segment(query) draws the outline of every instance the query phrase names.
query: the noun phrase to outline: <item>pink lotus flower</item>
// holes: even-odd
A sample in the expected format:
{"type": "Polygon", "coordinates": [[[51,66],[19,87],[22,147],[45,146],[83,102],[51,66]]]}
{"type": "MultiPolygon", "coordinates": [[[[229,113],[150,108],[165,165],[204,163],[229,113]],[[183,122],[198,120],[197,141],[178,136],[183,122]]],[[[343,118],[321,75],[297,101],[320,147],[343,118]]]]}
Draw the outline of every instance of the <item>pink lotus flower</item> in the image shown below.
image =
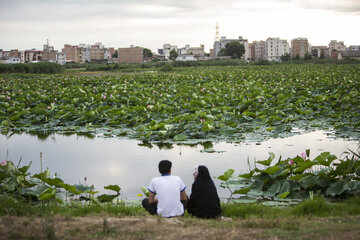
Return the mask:
{"type": "Polygon", "coordinates": [[[200,122],[205,122],[205,119],[200,119],[200,122]]]}
{"type": "Polygon", "coordinates": [[[0,162],[2,163],[0,165],[3,166],[4,166],[8,163],[6,162],[8,161],[4,160],[0,162]]]}
{"type": "Polygon", "coordinates": [[[262,102],[261,98],[260,100],[259,98],[258,102],[262,102]]]}
{"type": "Polygon", "coordinates": [[[305,153],[301,153],[301,157],[305,160],[307,158],[307,154],[305,153]]]}
{"type": "Polygon", "coordinates": [[[201,91],[202,92],[206,89],[204,88],[202,88],[201,91]]]}
{"type": "Polygon", "coordinates": [[[289,164],[292,165],[294,164],[294,161],[292,160],[290,160],[289,164]]]}

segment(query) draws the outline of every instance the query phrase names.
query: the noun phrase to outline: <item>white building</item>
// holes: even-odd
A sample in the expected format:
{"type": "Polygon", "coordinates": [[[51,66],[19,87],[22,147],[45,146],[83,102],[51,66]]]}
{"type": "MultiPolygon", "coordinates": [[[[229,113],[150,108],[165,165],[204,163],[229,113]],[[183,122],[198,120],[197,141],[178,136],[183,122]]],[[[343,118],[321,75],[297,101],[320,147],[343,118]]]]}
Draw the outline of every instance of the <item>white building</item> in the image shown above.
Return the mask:
{"type": "Polygon", "coordinates": [[[56,55],[56,63],[61,65],[65,65],[66,61],[66,53],[64,52],[57,52],[56,55]]]}
{"type": "Polygon", "coordinates": [[[16,64],[21,63],[20,60],[20,58],[16,57],[11,57],[9,58],[4,60],[4,63],[7,64],[16,64]]]}
{"type": "Polygon", "coordinates": [[[179,55],[180,55],[179,51],[176,45],[166,44],[164,44],[162,49],[158,49],[158,53],[159,55],[164,57],[167,61],[168,60],[170,55],[170,51],[175,50],[178,54],[179,55]]]}
{"type": "Polygon", "coordinates": [[[349,47],[349,51],[360,51],[360,45],[350,45],[349,47]]]}
{"type": "MultiPolygon", "coordinates": [[[[78,48],[82,48],[85,50],[83,51],[84,57],[84,62],[90,62],[91,59],[90,50],[91,52],[90,48],[91,48],[89,44],[80,43],[78,46],[80,47],[78,48]]],[[[102,45],[101,43],[95,43],[99,45],[96,46],[102,45]]]]}
{"type": "Polygon", "coordinates": [[[179,55],[176,59],[176,61],[197,61],[197,57],[196,59],[195,56],[190,54],[181,54],[183,55],[179,55]]]}
{"type": "Polygon", "coordinates": [[[243,59],[248,60],[250,59],[250,55],[249,50],[248,39],[243,39],[242,35],[241,37],[240,35],[238,39],[228,39],[225,37],[220,37],[222,38],[218,41],[215,41],[214,44],[214,53],[215,57],[218,57],[218,54],[220,50],[225,48],[226,44],[234,41],[244,45],[245,51],[244,55],[242,57],[243,59]]]}
{"type": "Polygon", "coordinates": [[[265,41],[264,50],[264,59],[271,61],[277,61],[277,62],[281,61],[281,56],[282,56],[286,53],[290,54],[290,47],[288,42],[286,41],[288,40],[283,40],[279,38],[269,38],[265,41]]]}

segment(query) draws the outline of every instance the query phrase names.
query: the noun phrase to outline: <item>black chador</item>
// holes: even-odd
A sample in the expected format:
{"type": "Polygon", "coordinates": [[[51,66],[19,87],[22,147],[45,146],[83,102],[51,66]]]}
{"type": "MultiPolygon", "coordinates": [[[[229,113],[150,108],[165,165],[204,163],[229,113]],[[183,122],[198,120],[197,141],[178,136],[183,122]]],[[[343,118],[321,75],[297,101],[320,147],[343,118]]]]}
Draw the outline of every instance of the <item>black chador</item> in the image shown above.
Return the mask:
{"type": "Polygon", "coordinates": [[[220,199],[219,199],[215,185],[211,178],[207,167],[200,165],[198,168],[198,173],[196,178],[192,186],[192,190],[189,201],[187,207],[187,211],[191,214],[200,218],[215,218],[221,215],[220,199]]]}

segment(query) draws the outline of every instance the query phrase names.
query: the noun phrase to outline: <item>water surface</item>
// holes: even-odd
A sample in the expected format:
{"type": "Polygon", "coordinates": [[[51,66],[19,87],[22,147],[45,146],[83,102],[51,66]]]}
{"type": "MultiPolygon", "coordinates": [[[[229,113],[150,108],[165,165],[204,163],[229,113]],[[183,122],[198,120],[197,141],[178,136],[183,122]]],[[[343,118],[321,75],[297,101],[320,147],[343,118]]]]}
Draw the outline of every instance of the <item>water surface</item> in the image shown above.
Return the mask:
{"type": "MultiPolygon", "coordinates": [[[[228,143],[217,143],[213,144],[214,153],[205,153],[203,145],[189,146],[172,145],[172,149],[161,149],[155,145],[151,148],[140,146],[141,141],[115,138],[89,138],[74,135],[68,136],[53,134],[44,139],[28,134],[15,134],[8,138],[4,135],[0,135],[0,160],[8,159],[17,163],[22,156],[22,163],[27,164],[32,161],[30,173],[40,173],[40,163],[39,156],[41,151],[43,155],[43,169],[49,168],[51,174],[57,173],[65,182],[71,184],[84,183],[84,177],[87,177],[87,184],[94,185],[96,190],[104,192],[103,187],[110,184],[117,184],[122,188],[121,192],[124,199],[134,200],[139,199],[136,193],[141,193],[140,186],[147,186],[152,177],[159,175],[157,168],[158,160],[168,159],[173,162],[172,174],[180,176],[187,186],[187,193],[190,194],[193,180],[192,173],[195,165],[205,165],[209,168],[211,176],[219,176],[229,168],[235,169],[236,173],[246,173],[249,169],[247,161],[248,157],[252,168],[254,160],[264,160],[268,158],[270,152],[274,152],[277,160],[281,154],[284,158],[299,155],[307,149],[311,149],[311,159],[324,151],[328,151],[338,156],[348,149],[355,149],[358,142],[332,138],[328,138],[326,132],[316,131],[286,138],[272,139],[263,142],[259,145],[255,142],[248,142],[240,144],[228,143]]],[[[228,191],[218,187],[219,195],[224,198],[229,196],[228,191]]],[[[215,180],[215,185],[219,185],[221,181],[215,180]]]]}

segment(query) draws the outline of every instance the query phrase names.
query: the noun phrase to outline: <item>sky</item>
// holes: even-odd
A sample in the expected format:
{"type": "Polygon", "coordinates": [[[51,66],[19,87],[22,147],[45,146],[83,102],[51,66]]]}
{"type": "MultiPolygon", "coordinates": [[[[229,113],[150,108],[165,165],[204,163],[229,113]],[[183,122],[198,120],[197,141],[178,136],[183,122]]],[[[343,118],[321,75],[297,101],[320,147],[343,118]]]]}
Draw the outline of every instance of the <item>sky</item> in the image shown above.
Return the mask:
{"type": "Polygon", "coordinates": [[[206,52],[213,46],[217,23],[219,27],[219,35],[234,39],[241,36],[251,42],[255,40],[265,40],[270,37],[279,37],[290,42],[292,38],[303,37],[307,38],[312,46],[328,45],[331,40],[344,41],[345,45],[360,45],[360,0],[223,0],[219,1],[205,0],[94,0],[0,0],[0,48],[5,50],[16,49],[24,50],[34,48],[41,49],[48,39],[51,46],[60,51],[64,44],[76,45],[80,43],[93,44],[100,41],[107,47],[128,47],[132,45],[149,48],[155,52],[166,43],[182,47],[188,44],[195,47],[204,44],[206,52]]]}

